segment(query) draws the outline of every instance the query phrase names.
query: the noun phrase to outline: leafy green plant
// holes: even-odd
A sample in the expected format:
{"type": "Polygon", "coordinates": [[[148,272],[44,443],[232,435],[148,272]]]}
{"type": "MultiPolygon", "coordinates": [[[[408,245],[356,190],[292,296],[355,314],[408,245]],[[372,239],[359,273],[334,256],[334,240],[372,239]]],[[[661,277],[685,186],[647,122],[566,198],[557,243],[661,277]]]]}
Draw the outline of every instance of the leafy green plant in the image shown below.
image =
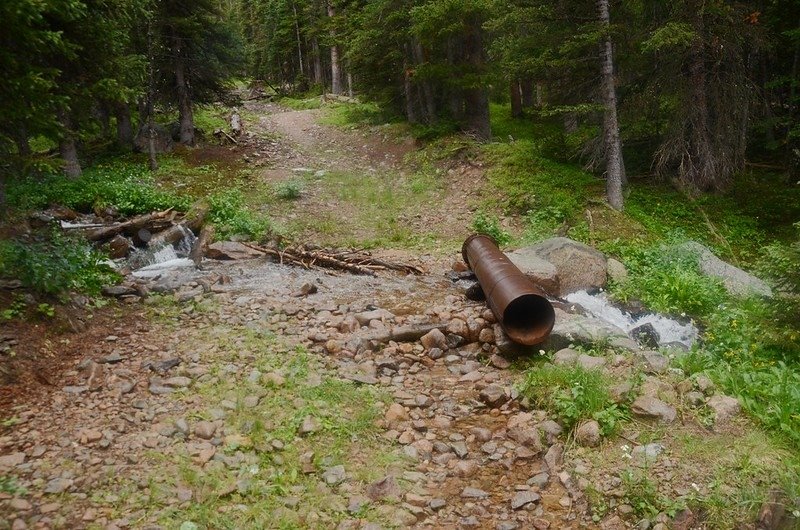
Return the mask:
{"type": "MultiPolygon", "coordinates": [[[[21,317],[24,313],[26,306],[25,298],[20,295],[16,295],[12,301],[9,307],[1,311],[0,312],[0,319],[5,320],[12,320],[15,318],[21,317]]],[[[0,257],[2,254],[2,247],[0,243],[0,257]]]]}
{"type": "Polygon", "coordinates": [[[51,318],[55,316],[55,308],[51,304],[45,303],[38,304],[36,309],[37,313],[47,318],[51,318]]]}
{"type": "Polygon", "coordinates": [[[117,283],[119,275],[104,263],[106,257],[83,241],[65,236],[55,230],[49,238],[29,241],[14,240],[8,241],[0,241],[0,277],[15,278],[20,280],[24,286],[42,294],[53,295],[63,295],[70,291],[77,291],[89,294],[99,294],[102,285],[117,283]]]}
{"type": "Polygon", "coordinates": [[[503,246],[509,244],[511,241],[511,235],[501,227],[499,221],[496,217],[488,215],[483,212],[479,212],[473,220],[472,227],[476,233],[488,235],[494,239],[498,246],[503,246]]]}
{"type": "Polygon", "coordinates": [[[601,372],[594,370],[587,370],[579,366],[561,366],[547,364],[528,369],[519,391],[530,399],[535,405],[554,412],[568,430],[572,430],[584,420],[593,419],[598,422],[603,436],[609,436],[617,432],[622,422],[627,416],[626,412],[611,399],[608,382],[601,372]]]}

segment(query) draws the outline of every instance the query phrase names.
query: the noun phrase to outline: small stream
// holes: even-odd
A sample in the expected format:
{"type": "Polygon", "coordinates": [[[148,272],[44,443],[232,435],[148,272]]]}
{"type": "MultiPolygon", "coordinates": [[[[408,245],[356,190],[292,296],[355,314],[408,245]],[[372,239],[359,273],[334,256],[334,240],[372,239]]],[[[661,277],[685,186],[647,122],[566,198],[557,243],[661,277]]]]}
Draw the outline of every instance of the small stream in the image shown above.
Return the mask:
{"type": "Polygon", "coordinates": [[[691,323],[681,323],[676,320],[654,313],[649,313],[635,317],[615,306],[609,301],[607,295],[603,292],[593,295],[584,290],[566,295],[565,300],[580,306],[592,316],[617,327],[629,334],[638,328],[650,324],[658,336],[658,346],[681,344],[687,349],[697,342],[699,336],[698,329],[691,323]]]}
{"type": "Polygon", "coordinates": [[[160,275],[166,270],[190,267],[194,267],[194,262],[188,258],[197,237],[186,227],[178,225],[182,233],[181,239],[174,243],[168,243],[154,247],[138,249],[131,254],[126,262],[134,269],[133,276],[140,278],[150,278],[160,275]]]}

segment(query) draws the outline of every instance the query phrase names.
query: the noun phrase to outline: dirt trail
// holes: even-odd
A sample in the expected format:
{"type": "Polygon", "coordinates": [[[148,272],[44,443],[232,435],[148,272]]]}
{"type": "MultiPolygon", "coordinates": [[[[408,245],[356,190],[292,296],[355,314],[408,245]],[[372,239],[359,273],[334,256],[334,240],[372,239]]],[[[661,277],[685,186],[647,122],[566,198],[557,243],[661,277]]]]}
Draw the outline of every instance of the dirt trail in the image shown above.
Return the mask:
{"type": "MultiPolygon", "coordinates": [[[[173,296],[147,298],[144,305],[115,308],[118,325],[85,335],[56,335],[47,339],[77,354],[53,385],[9,410],[0,437],[0,529],[49,528],[402,528],[575,528],[590,525],[583,498],[567,476],[561,476],[558,426],[541,411],[522,411],[512,388],[516,376],[499,357],[490,362],[492,318],[483,305],[467,302],[439,268],[420,278],[385,274],[375,279],[288,267],[258,260],[227,263],[208,261],[173,296]],[[450,331],[441,349],[424,348],[418,341],[382,344],[368,342],[369,335],[397,326],[436,322],[450,331]]],[[[352,170],[400,171],[406,147],[316,125],[317,111],[281,112],[274,108],[261,122],[291,144],[291,154],[271,170],[291,170],[290,164],[352,170]]]]}
{"type": "Polygon", "coordinates": [[[408,157],[417,149],[412,138],[389,126],[371,126],[344,129],[321,123],[326,115],[326,109],[292,111],[271,103],[249,102],[246,108],[253,117],[247,126],[257,134],[276,137],[277,149],[257,173],[259,179],[276,187],[287,182],[302,182],[302,193],[298,201],[272,203],[269,215],[279,223],[288,226],[298,240],[341,246],[396,247],[431,249],[441,257],[441,248],[453,247],[468,234],[485,182],[484,170],[467,162],[452,161],[435,170],[431,167],[422,168],[408,157]]]}

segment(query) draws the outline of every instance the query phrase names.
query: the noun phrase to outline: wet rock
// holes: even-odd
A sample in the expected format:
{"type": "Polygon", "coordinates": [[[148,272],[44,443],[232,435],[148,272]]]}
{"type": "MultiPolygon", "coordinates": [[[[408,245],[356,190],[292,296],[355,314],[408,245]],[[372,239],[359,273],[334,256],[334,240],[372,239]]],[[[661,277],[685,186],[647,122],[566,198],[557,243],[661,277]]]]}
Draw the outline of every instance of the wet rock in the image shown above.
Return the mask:
{"type": "Polygon", "coordinates": [[[426,350],[431,350],[436,349],[443,350],[447,349],[447,344],[446,337],[443,332],[438,329],[434,329],[421,337],[420,342],[426,350]]]}
{"type": "Polygon", "coordinates": [[[579,425],[575,433],[575,438],[577,443],[583,446],[591,447],[595,447],[600,444],[601,438],[601,434],[600,427],[597,421],[593,420],[583,422],[579,425]]]}
{"type": "Polygon", "coordinates": [[[741,411],[741,406],[739,402],[736,398],[731,397],[720,394],[715,394],[707,400],[706,404],[715,413],[715,424],[723,424],[728,422],[741,411]]]}
{"type": "Polygon", "coordinates": [[[479,396],[482,402],[483,402],[490,407],[496,408],[505,403],[508,399],[504,388],[495,384],[491,384],[481,390],[479,396]]]}
{"type": "Polygon", "coordinates": [[[631,406],[631,411],[634,415],[646,418],[655,419],[662,423],[672,423],[676,418],[676,411],[674,407],[652,396],[644,395],[636,398],[631,406]]]}
{"type": "Polygon", "coordinates": [[[529,491],[521,491],[514,495],[511,501],[511,506],[513,510],[518,510],[530,504],[538,502],[541,498],[539,494],[529,491]]]}
{"type": "Polygon", "coordinates": [[[621,340],[621,347],[626,343],[632,343],[633,348],[638,349],[637,345],[629,338],[624,330],[598,319],[578,314],[568,313],[555,307],[556,320],[553,329],[547,341],[535,347],[547,350],[559,350],[567,347],[571,344],[580,344],[591,346],[598,342],[609,341],[613,346],[621,340]]]}
{"type": "Polygon", "coordinates": [[[636,327],[630,330],[630,335],[643,346],[651,348],[659,348],[660,336],[651,322],[636,327]]]}

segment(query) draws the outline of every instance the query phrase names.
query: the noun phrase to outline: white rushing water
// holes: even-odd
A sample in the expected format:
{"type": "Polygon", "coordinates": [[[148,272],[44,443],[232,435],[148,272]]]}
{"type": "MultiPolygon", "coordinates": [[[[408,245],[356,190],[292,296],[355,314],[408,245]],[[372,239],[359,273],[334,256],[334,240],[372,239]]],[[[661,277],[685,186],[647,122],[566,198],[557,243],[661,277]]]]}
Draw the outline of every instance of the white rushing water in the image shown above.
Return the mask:
{"type": "Polygon", "coordinates": [[[186,227],[179,225],[182,234],[182,238],[174,244],[164,244],[160,246],[141,249],[136,250],[128,259],[128,263],[139,271],[148,269],[152,266],[173,262],[176,260],[188,257],[196,239],[193,233],[186,227]]]}
{"type": "Polygon", "coordinates": [[[596,295],[590,295],[587,291],[583,290],[565,296],[566,301],[579,305],[585,309],[591,315],[606,322],[618,327],[628,333],[634,329],[645,324],[651,324],[659,336],[659,345],[666,345],[672,343],[679,343],[689,348],[698,340],[698,329],[691,323],[683,324],[677,321],[658,314],[651,313],[635,318],[610,303],[605,293],[600,293],[596,295]]]}

